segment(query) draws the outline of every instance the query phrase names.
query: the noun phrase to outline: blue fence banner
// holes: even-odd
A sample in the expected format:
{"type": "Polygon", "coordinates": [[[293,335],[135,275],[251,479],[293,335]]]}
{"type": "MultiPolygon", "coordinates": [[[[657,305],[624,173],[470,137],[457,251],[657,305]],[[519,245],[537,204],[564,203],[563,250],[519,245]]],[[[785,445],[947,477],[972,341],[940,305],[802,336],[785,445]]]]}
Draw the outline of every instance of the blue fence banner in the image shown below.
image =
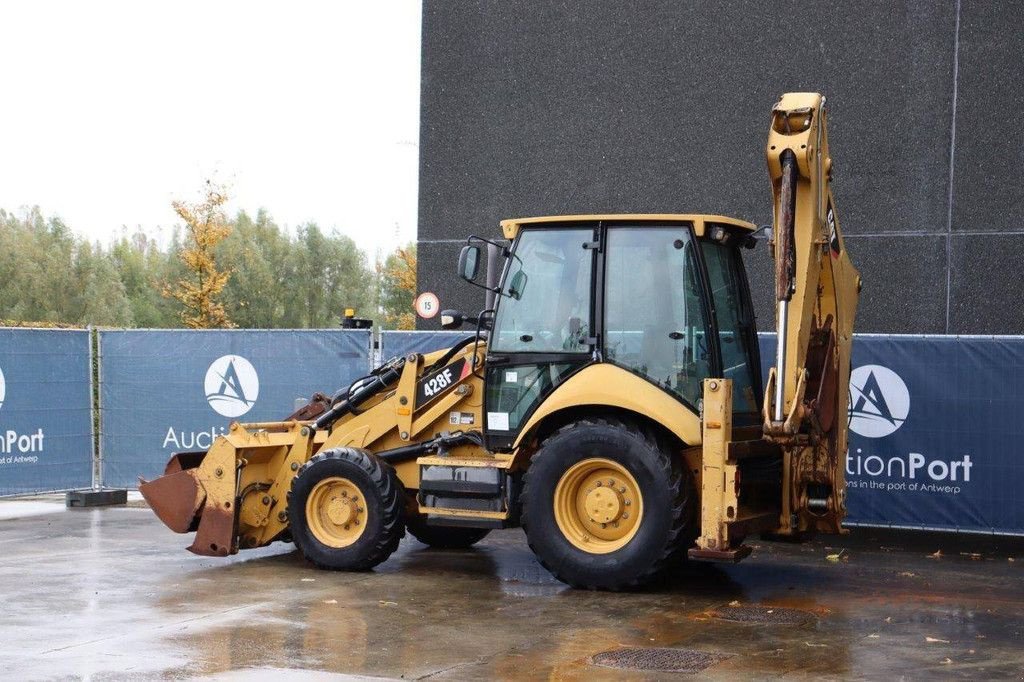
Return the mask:
{"type": "MultiPolygon", "coordinates": [[[[849,413],[850,440],[846,463],[849,525],[913,528],[1024,535],[1024,506],[1018,503],[1018,489],[1024,485],[1024,457],[1018,445],[1024,432],[1019,413],[1024,394],[1024,338],[858,335],[854,340],[849,413]]],[[[289,330],[253,331],[128,330],[99,332],[100,482],[109,487],[135,487],[138,476],[158,476],[172,452],[205,449],[231,422],[280,420],[316,391],[332,392],[368,372],[371,335],[367,330],[289,330]]],[[[86,488],[93,482],[93,439],[90,337],[87,331],[0,329],[0,496],[86,488]]],[[[380,334],[380,358],[435,351],[450,347],[473,332],[384,332],[380,334]]],[[[775,335],[761,334],[762,372],[774,363],[775,335]]]]}
{"type": "Polygon", "coordinates": [[[92,486],[93,448],[92,394],[90,332],[83,330],[56,330],[0,328],[0,496],[59,491],[92,486]]]}
{"type": "Polygon", "coordinates": [[[472,336],[476,332],[472,329],[467,331],[380,331],[380,358],[383,362],[397,356],[404,356],[414,352],[422,354],[451,347],[459,341],[472,336]]]}
{"type": "MultiPolygon", "coordinates": [[[[849,419],[850,436],[846,464],[848,525],[898,527],[1003,534],[1024,534],[1024,511],[1019,492],[1024,483],[1024,452],[1020,445],[1024,431],[1021,409],[1024,404],[1024,338],[1006,337],[899,336],[857,335],[853,344],[849,419]]],[[[774,363],[775,336],[761,335],[763,372],[774,363]]]]}
{"type": "Polygon", "coordinates": [[[100,439],[101,477],[104,485],[112,487],[136,487],[138,475],[149,479],[162,473],[168,457],[174,452],[209,449],[215,436],[225,432],[232,421],[251,422],[280,420],[294,412],[299,402],[318,391],[331,394],[369,372],[370,330],[122,330],[99,332],[101,434],[100,439]]]}

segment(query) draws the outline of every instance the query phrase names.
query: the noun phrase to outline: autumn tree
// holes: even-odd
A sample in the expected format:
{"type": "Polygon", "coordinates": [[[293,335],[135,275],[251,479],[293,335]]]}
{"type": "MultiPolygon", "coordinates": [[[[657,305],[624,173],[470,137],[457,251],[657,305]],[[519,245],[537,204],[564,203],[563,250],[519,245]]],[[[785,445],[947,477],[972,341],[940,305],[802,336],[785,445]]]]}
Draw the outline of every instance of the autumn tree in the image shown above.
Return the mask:
{"type": "Polygon", "coordinates": [[[207,180],[203,200],[193,203],[177,200],[171,203],[175,211],[185,224],[185,244],[180,253],[180,258],[186,269],[186,276],[178,280],[173,286],[168,285],[163,288],[163,296],[174,298],[182,304],[181,319],[187,328],[224,328],[233,327],[220,297],[230,277],[230,270],[219,270],[215,258],[216,247],[232,232],[223,208],[228,199],[224,189],[207,180]]]}
{"type": "Polygon", "coordinates": [[[417,255],[415,245],[411,244],[404,247],[399,247],[382,262],[377,264],[377,272],[380,291],[380,305],[384,324],[394,329],[415,329],[415,318],[413,307],[417,286],[417,255]]]}

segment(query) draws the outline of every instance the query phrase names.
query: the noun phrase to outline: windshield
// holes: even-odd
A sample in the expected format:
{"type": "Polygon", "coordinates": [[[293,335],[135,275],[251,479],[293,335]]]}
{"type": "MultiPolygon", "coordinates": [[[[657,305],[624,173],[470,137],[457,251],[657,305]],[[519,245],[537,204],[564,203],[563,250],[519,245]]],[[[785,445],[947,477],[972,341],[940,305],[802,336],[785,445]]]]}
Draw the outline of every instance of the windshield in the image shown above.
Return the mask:
{"type": "Polygon", "coordinates": [[[498,305],[491,345],[492,350],[506,352],[588,352],[586,338],[590,333],[590,292],[593,251],[584,246],[594,238],[591,228],[524,230],[520,235],[508,268],[503,294],[498,305]]]}

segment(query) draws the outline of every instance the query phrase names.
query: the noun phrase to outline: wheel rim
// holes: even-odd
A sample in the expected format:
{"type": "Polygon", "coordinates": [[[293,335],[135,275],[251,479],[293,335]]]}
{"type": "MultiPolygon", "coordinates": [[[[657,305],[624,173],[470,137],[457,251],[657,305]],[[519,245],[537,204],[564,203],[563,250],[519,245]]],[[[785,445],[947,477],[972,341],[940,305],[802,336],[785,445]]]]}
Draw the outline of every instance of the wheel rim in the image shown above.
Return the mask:
{"type": "Polygon", "coordinates": [[[576,547],[588,553],[603,554],[615,551],[623,547],[636,535],[643,517],[643,501],[639,486],[627,469],[614,461],[602,458],[591,458],[579,462],[566,471],[557,483],[554,496],[555,520],[564,537],[576,547]]]}
{"type": "Polygon", "coordinates": [[[329,477],[315,484],[307,499],[305,512],[309,529],[315,538],[323,544],[333,548],[347,547],[357,541],[366,529],[367,514],[362,492],[351,480],[341,477],[329,477]]]}

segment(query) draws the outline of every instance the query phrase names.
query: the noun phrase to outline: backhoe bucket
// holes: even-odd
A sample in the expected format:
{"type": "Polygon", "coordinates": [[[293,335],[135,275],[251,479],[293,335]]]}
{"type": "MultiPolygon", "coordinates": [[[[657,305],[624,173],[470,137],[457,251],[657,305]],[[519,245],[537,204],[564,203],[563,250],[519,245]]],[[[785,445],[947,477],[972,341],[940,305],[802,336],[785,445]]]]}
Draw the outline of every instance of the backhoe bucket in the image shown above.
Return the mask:
{"type": "Polygon", "coordinates": [[[188,549],[196,554],[208,556],[226,556],[236,552],[235,508],[236,468],[235,448],[221,437],[207,453],[193,452],[175,454],[168,463],[163,476],[148,482],[140,477],[139,490],[156,515],[168,528],[178,533],[196,532],[195,540],[188,549]]]}

